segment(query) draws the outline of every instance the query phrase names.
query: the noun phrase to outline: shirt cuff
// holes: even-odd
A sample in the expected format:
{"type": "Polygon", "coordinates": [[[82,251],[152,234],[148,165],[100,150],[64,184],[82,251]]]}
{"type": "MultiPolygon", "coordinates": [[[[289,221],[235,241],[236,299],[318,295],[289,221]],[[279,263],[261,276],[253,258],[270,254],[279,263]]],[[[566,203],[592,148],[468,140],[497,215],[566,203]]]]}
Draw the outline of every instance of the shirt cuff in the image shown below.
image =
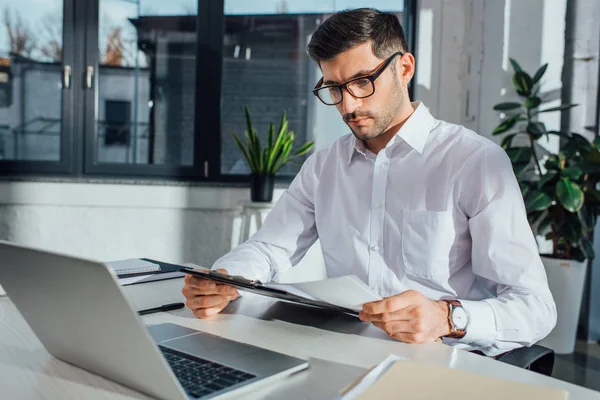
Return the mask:
{"type": "Polygon", "coordinates": [[[480,301],[460,300],[461,303],[468,315],[468,322],[466,334],[463,338],[459,340],[461,342],[475,345],[477,347],[488,347],[494,343],[497,335],[495,316],[492,308],[486,301],[480,301]]]}

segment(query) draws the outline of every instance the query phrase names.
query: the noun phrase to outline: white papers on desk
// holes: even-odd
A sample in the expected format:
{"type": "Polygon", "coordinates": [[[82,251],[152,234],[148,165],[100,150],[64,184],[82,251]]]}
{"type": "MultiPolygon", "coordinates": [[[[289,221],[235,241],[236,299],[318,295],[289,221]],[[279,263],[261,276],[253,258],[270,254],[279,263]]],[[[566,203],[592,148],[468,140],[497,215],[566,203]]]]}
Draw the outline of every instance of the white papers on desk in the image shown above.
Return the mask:
{"type": "Polygon", "coordinates": [[[117,275],[138,274],[143,274],[154,273],[160,271],[160,266],[154,263],[145,260],[132,258],[134,259],[129,259],[106,262],[105,264],[109,267],[109,269],[117,275]]]}
{"type": "Polygon", "coordinates": [[[132,284],[141,281],[153,275],[137,275],[139,276],[135,276],[124,278],[120,278],[118,279],[119,283],[123,286],[132,284]]]}
{"type": "Polygon", "coordinates": [[[354,400],[372,385],[398,360],[407,360],[404,358],[391,354],[379,364],[365,375],[338,399],[343,400],[354,400]]]}
{"type": "Polygon", "coordinates": [[[313,300],[319,300],[327,303],[357,311],[362,310],[362,305],[369,302],[382,300],[381,296],[375,293],[363,282],[356,275],[348,275],[340,277],[316,281],[287,284],[276,284],[272,283],[266,284],[264,286],[281,290],[306,298],[313,300]]]}

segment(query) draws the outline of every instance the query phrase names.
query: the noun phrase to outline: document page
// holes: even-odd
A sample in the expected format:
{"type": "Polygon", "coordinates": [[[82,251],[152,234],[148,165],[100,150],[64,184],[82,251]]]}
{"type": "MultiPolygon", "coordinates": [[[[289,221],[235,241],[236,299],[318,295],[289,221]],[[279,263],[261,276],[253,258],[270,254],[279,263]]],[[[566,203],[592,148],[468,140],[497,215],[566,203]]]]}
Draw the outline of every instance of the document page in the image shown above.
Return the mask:
{"type": "Polygon", "coordinates": [[[360,311],[364,303],[375,301],[382,300],[381,296],[375,293],[363,282],[356,275],[348,275],[339,277],[316,281],[296,283],[292,284],[266,284],[265,286],[285,291],[307,298],[314,300],[319,300],[324,302],[356,311],[360,311]]]}

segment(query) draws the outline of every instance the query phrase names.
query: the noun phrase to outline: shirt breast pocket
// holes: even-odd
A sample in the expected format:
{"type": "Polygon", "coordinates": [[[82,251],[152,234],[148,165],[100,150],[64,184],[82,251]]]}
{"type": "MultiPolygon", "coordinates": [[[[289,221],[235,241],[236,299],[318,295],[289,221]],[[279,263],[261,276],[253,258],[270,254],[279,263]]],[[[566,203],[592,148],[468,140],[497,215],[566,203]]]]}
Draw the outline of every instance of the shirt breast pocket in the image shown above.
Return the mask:
{"type": "Polygon", "coordinates": [[[429,278],[449,273],[450,253],[455,239],[455,230],[451,211],[404,210],[402,233],[402,256],[405,267],[408,272],[418,276],[429,278]]]}

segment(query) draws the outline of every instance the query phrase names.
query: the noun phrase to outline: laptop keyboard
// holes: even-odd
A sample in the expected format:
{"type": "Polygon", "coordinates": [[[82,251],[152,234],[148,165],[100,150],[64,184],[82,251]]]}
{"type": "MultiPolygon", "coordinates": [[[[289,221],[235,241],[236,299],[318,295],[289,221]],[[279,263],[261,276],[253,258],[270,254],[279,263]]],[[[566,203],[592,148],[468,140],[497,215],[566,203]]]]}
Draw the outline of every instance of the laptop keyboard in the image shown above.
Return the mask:
{"type": "Polygon", "coordinates": [[[195,398],[202,397],[256,377],[257,376],[197,357],[193,357],[181,352],[159,346],[164,356],[181,384],[188,395],[195,398]]]}

